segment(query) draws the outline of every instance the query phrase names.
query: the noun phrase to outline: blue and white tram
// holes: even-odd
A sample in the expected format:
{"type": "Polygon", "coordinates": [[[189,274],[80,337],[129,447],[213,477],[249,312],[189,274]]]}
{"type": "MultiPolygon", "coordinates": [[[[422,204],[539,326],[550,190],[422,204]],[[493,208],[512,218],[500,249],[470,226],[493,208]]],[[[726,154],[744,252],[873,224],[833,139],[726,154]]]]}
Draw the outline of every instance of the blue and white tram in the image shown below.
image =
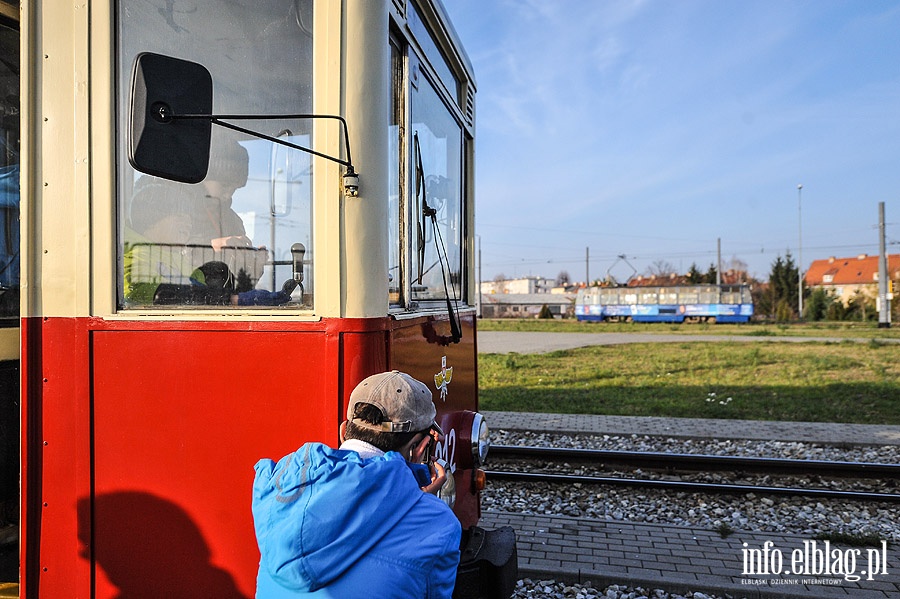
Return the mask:
{"type": "Polygon", "coordinates": [[[753,305],[749,286],[744,284],[736,285],[707,285],[659,287],[590,287],[579,290],[576,300],[575,313],[578,321],[668,322],[672,323],[691,322],[746,323],[753,314],[753,305]]]}

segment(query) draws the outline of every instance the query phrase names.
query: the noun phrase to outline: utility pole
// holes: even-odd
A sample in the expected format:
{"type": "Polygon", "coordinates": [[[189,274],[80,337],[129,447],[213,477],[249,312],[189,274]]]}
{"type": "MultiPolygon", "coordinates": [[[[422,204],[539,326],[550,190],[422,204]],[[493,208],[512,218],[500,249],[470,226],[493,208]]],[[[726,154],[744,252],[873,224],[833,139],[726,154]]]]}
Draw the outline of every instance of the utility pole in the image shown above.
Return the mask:
{"type": "Polygon", "coordinates": [[[722,266],[721,253],[721,238],[717,238],[717,263],[716,284],[721,285],[722,278],[721,275],[722,266]]]}
{"type": "Polygon", "coordinates": [[[886,245],[885,234],[885,209],[884,202],[879,202],[879,246],[878,279],[879,317],[878,328],[890,328],[891,324],[891,295],[889,292],[889,280],[886,245]]]}
{"type": "Polygon", "coordinates": [[[585,279],[586,287],[590,287],[589,266],[589,247],[586,247],[586,275],[585,279]]]}
{"type": "Polygon", "coordinates": [[[801,321],[803,318],[803,271],[802,248],[802,188],[802,184],[798,184],[797,188],[798,190],[798,303],[799,309],[798,316],[801,321]]]}

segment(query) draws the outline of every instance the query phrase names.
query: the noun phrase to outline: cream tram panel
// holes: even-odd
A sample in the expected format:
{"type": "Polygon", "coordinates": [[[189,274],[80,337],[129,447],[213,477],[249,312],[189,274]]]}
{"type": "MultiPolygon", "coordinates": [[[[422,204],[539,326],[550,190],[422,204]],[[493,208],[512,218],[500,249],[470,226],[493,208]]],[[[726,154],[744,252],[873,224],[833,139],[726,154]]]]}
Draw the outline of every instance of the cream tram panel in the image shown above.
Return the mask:
{"type": "Polygon", "coordinates": [[[89,314],[91,290],[84,275],[90,268],[90,238],[88,232],[90,220],[90,150],[88,58],[90,15],[85,4],[55,4],[51,7],[43,7],[38,3],[23,3],[23,52],[37,60],[23,62],[22,107],[23,111],[22,178],[23,201],[22,220],[23,255],[28,259],[22,261],[22,316],[85,316],[89,314]]]}
{"type": "MultiPolygon", "coordinates": [[[[26,28],[31,18],[40,18],[41,37],[23,36],[24,51],[42,58],[34,66],[23,66],[23,118],[38,136],[23,136],[23,196],[30,198],[23,213],[24,255],[34,257],[22,264],[23,287],[23,315],[102,316],[117,318],[219,318],[304,319],[322,317],[378,317],[387,313],[387,276],[377,276],[386,266],[387,140],[385,136],[390,65],[386,41],[390,0],[318,0],[314,12],[314,113],[345,114],[362,182],[359,198],[344,198],[340,192],[340,168],[324,160],[314,158],[317,175],[313,185],[316,287],[312,311],[250,311],[218,309],[116,312],[115,282],[120,275],[111,248],[116,248],[114,168],[115,154],[113,109],[115,97],[111,68],[114,62],[112,3],[78,4],[43,10],[32,2],[23,4],[26,28]],[[370,26],[373,22],[385,23],[384,30],[370,26]],[[60,18],[60,11],[68,11],[71,18],[60,18]],[[341,78],[333,75],[346,66],[341,78]],[[346,250],[363,246],[364,252],[346,250]]],[[[316,122],[313,130],[317,149],[340,155],[342,142],[334,129],[316,122]]],[[[464,225],[471,232],[473,223],[471,182],[464,191],[467,204],[464,225]]],[[[465,169],[474,166],[469,145],[464,152],[465,169]]],[[[463,247],[471,253],[471,235],[464,235],[463,247]]],[[[468,272],[467,287],[472,289],[474,272],[468,272]]]]}

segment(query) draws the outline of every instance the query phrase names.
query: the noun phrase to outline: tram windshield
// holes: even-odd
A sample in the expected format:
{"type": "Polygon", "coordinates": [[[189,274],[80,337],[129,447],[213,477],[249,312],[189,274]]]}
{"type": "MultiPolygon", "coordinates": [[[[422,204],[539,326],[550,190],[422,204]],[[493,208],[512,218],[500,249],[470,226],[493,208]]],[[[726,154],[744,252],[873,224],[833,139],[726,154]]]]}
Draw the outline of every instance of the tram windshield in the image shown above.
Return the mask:
{"type": "Polygon", "coordinates": [[[421,17],[411,18],[424,41],[426,52],[431,49],[427,64],[436,65],[434,73],[428,70],[425,61],[410,47],[395,39],[391,44],[391,106],[389,136],[390,158],[389,223],[389,296],[391,305],[409,308],[437,300],[463,301],[465,219],[464,182],[467,175],[464,160],[466,139],[455,103],[459,92],[459,83],[421,23],[421,17]],[[404,139],[404,130],[412,132],[404,139]]]}
{"type": "MultiPolygon", "coordinates": [[[[177,183],[138,173],[127,163],[123,135],[119,153],[118,203],[120,252],[119,305],[126,308],[223,305],[312,308],[314,277],[312,270],[313,246],[312,162],[308,154],[220,127],[213,127],[208,175],[200,184],[177,183]]],[[[118,120],[120,131],[127,131],[131,75],[137,54],[151,52],[199,63],[211,72],[214,89],[214,114],[274,115],[312,113],[312,0],[273,0],[226,3],[216,1],[122,0],[118,13],[118,120]]],[[[244,120],[241,126],[306,147],[313,146],[311,120],[244,120]]]]}
{"type": "Polygon", "coordinates": [[[18,30],[4,23],[0,22],[0,103],[0,231],[0,314],[0,318],[16,322],[12,317],[19,317],[20,260],[19,248],[20,244],[19,212],[20,208],[19,173],[19,34],[18,30]]]}
{"type": "MultiPolygon", "coordinates": [[[[461,248],[461,212],[462,130],[428,80],[422,77],[418,89],[411,96],[412,127],[419,154],[413,158],[418,164],[412,174],[416,177],[416,169],[420,168],[419,176],[420,196],[413,224],[417,229],[411,238],[417,239],[418,264],[413,274],[416,280],[412,288],[412,300],[446,299],[448,292],[452,300],[460,298],[461,248]],[[428,211],[434,211],[433,218],[428,211]]],[[[414,179],[411,188],[415,192],[417,185],[414,179]]]]}

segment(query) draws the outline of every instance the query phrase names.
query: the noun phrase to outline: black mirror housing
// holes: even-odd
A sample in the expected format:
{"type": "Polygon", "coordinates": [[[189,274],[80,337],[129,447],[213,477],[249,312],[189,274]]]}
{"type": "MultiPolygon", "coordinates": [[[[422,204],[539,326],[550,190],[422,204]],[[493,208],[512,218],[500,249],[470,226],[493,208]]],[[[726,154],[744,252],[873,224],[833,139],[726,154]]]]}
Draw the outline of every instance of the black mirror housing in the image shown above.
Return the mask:
{"type": "Polygon", "coordinates": [[[129,163],[137,170],[150,175],[185,183],[198,183],[206,177],[209,162],[213,92],[212,77],[206,68],[197,63],[153,53],[141,53],[136,57],[132,77],[131,102],[131,123],[127,147],[129,163]],[[205,118],[183,118],[186,115],[204,115],[205,118]],[[172,118],[173,114],[182,118],[172,118]]]}

